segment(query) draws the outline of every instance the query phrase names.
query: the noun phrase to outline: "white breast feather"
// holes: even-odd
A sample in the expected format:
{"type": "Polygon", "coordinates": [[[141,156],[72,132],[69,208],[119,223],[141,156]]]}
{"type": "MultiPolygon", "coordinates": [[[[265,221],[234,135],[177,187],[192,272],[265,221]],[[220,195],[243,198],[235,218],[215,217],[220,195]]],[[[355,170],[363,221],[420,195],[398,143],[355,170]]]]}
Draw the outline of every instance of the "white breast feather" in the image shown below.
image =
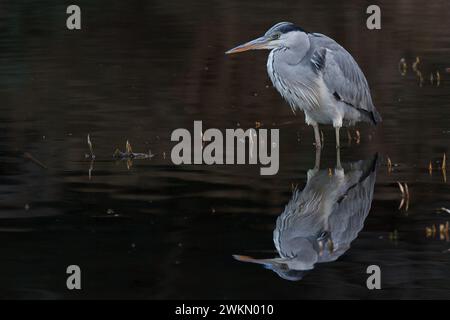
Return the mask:
{"type": "Polygon", "coordinates": [[[274,53],[277,50],[272,50],[269,55],[267,63],[267,70],[270,78],[275,88],[289,104],[294,114],[296,109],[303,110],[310,110],[320,106],[319,85],[316,81],[306,82],[297,82],[293,83],[287,80],[282,79],[275,69],[274,66],[274,53]]]}

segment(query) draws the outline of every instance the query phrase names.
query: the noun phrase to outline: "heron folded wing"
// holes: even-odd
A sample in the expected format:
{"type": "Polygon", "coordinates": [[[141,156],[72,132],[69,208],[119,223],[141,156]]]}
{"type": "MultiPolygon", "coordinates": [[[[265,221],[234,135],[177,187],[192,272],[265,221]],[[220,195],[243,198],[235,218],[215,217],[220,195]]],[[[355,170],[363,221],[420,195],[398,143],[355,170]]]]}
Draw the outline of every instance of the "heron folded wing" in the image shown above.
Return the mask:
{"type": "Polygon", "coordinates": [[[363,73],[351,55],[343,48],[336,43],[332,43],[329,47],[318,47],[313,53],[311,57],[311,62],[316,71],[321,73],[325,84],[333,95],[338,99],[349,105],[370,116],[375,124],[381,121],[381,119],[373,104],[368,83],[363,73]]]}
{"type": "Polygon", "coordinates": [[[347,247],[357,236],[363,227],[366,218],[370,210],[372,202],[375,182],[376,180],[376,169],[378,158],[378,153],[373,158],[351,164],[350,173],[345,174],[348,180],[348,184],[342,197],[335,203],[329,222],[332,227],[332,234],[331,236],[336,247],[342,246],[347,247]]]}

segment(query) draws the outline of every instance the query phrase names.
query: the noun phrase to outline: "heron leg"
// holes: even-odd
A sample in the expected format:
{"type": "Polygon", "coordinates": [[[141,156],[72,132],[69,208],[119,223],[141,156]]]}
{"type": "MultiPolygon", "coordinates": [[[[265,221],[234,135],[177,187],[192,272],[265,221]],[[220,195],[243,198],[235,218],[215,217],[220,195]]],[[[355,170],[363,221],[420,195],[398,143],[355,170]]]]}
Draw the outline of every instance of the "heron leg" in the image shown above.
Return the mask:
{"type": "Polygon", "coordinates": [[[320,167],[321,150],[320,148],[316,148],[315,157],[315,165],[313,169],[308,170],[307,175],[307,181],[309,181],[318,171],[319,173],[320,167]]]}
{"type": "Polygon", "coordinates": [[[340,156],[340,148],[337,148],[336,153],[336,169],[338,170],[342,170],[342,168],[340,156]]]}
{"type": "Polygon", "coordinates": [[[320,148],[316,148],[315,157],[315,164],[314,169],[319,170],[320,168],[321,149],[320,148]]]}
{"type": "Polygon", "coordinates": [[[315,139],[315,143],[316,149],[320,149],[322,147],[320,133],[318,124],[313,124],[315,139]]]}
{"type": "Polygon", "coordinates": [[[340,134],[339,136],[340,127],[338,126],[335,127],[336,137],[336,148],[339,149],[340,147],[340,134]]]}

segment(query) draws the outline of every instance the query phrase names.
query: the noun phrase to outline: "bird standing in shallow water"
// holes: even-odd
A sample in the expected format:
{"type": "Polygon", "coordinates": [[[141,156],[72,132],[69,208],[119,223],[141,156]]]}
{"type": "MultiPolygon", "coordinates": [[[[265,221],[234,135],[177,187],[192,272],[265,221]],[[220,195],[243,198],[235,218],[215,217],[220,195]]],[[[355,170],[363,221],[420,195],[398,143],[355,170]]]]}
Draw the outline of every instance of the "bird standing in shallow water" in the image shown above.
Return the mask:
{"type": "Polygon", "coordinates": [[[342,47],[332,39],[319,33],[309,33],[289,22],[281,22],[272,27],[261,37],[234,48],[225,53],[229,54],[258,49],[270,49],[267,65],[268,74],[274,86],[290,105],[293,111],[302,110],[305,114],[305,120],[308,125],[312,125],[314,129],[316,148],[321,148],[319,124],[332,124],[336,132],[336,148],[340,147],[339,130],[342,126],[352,126],[359,121],[368,122],[375,125],[381,121],[381,117],[373,105],[368,83],[363,73],[351,55],[342,47]]]}

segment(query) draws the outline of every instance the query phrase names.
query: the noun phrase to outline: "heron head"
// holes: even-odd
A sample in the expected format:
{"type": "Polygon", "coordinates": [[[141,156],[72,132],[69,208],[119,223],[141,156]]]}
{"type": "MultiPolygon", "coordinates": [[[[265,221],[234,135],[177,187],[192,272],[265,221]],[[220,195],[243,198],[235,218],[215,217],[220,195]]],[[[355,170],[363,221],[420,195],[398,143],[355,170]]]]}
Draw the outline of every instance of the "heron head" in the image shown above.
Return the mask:
{"type": "Polygon", "coordinates": [[[261,259],[256,259],[248,256],[240,255],[233,255],[233,258],[238,261],[257,264],[261,265],[265,268],[274,272],[278,274],[281,278],[292,281],[297,281],[302,279],[306,272],[312,269],[312,266],[297,266],[297,262],[293,259],[283,258],[261,259]]]}
{"type": "Polygon", "coordinates": [[[269,29],[263,36],[238,46],[229,50],[224,53],[228,54],[237,53],[250,50],[265,49],[270,49],[268,50],[284,47],[291,47],[301,45],[303,41],[306,37],[307,32],[301,28],[296,26],[292,23],[288,22],[280,22],[269,29]]]}

